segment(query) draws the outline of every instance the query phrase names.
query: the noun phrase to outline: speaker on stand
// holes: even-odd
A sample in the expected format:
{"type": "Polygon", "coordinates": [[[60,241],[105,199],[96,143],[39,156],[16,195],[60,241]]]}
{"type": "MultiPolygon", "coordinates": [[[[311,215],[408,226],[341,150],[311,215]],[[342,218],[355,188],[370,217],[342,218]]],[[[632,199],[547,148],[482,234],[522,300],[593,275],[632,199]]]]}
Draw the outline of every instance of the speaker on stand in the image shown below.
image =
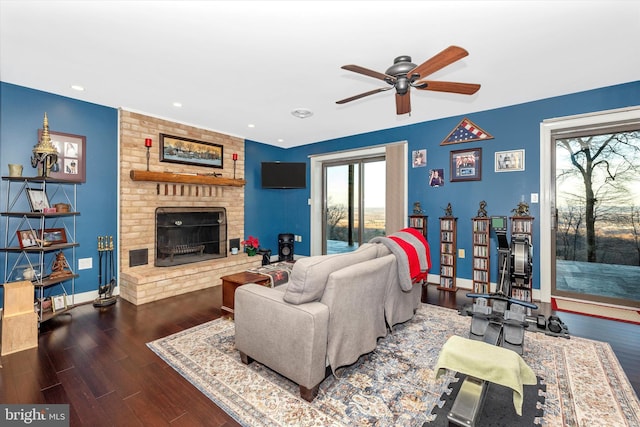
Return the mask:
{"type": "Polygon", "coordinates": [[[278,261],[293,261],[294,257],[294,234],[288,233],[278,234],[278,261]]]}

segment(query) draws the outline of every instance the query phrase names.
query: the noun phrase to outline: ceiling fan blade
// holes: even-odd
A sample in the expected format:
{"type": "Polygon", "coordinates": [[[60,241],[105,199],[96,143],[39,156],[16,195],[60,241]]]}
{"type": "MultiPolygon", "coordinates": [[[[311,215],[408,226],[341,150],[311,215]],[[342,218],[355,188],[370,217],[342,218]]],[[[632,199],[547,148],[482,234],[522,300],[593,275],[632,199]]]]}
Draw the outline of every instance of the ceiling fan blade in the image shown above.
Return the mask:
{"type": "Polygon", "coordinates": [[[378,79],[388,81],[390,78],[393,83],[396,79],[395,77],[382,73],[372,70],[356,65],[345,65],[340,68],[350,71],[361,74],[378,79]]]}
{"type": "Polygon", "coordinates": [[[405,93],[407,94],[401,95],[396,93],[395,100],[396,98],[396,109],[397,115],[405,114],[411,112],[410,92],[405,93]]]}
{"type": "Polygon", "coordinates": [[[381,92],[386,91],[393,88],[391,85],[390,87],[386,87],[373,90],[366,92],[347,98],[337,101],[336,100],[336,104],[344,104],[361,98],[381,92]]]}
{"type": "Polygon", "coordinates": [[[421,77],[418,78],[423,78],[463,58],[468,55],[468,52],[463,48],[456,46],[450,46],[445,49],[431,58],[416,67],[406,75],[409,76],[417,74],[421,77]]]}
{"type": "Polygon", "coordinates": [[[444,92],[458,93],[461,94],[470,95],[474,94],[480,89],[481,85],[480,84],[464,83],[456,82],[434,81],[420,81],[413,83],[417,89],[444,92]],[[424,83],[427,86],[423,86],[424,83]]]}

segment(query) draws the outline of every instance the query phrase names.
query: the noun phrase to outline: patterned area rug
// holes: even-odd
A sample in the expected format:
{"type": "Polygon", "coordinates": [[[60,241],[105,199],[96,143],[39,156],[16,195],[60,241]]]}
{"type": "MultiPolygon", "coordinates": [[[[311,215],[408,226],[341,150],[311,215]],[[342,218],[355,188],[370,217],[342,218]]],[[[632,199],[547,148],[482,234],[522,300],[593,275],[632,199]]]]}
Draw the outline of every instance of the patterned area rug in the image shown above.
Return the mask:
{"type": "MultiPolygon", "coordinates": [[[[441,396],[449,391],[449,383],[457,380],[452,372],[436,380],[433,370],[441,347],[451,335],[468,336],[471,317],[457,315],[457,311],[423,304],[412,320],[396,327],[393,333],[381,339],[375,351],[362,357],[354,365],[338,370],[336,377],[330,376],[321,384],[318,396],[311,404],[301,399],[297,385],[256,362],[248,366],[242,364],[234,345],[234,325],[231,320],[218,319],[150,343],[149,347],[178,372],[241,424],[247,426],[340,426],[344,425],[417,426],[435,420],[432,409],[445,404],[441,396]]],[[[543,381],[546,388],[542,419],[536,421],[548,426],[640,426],[640,404],[610,346],[606,343],[577,338],[565,339],[532,332],[526,332],[524,360],[543,381]]]]}

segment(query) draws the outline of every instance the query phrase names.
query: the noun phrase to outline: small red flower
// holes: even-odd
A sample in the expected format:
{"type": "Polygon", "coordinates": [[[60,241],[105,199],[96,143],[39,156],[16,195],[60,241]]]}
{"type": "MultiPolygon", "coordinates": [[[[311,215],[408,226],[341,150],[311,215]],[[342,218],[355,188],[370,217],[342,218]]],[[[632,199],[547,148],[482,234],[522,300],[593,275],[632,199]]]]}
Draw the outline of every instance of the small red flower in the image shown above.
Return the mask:
{"type": "Polygon", "coordinates": [[[253,236],[249,236],[246,240],[241,241],[241,244],[245,246],[245,247],[258,249],[259,247],[259,240],[253,236]]]}

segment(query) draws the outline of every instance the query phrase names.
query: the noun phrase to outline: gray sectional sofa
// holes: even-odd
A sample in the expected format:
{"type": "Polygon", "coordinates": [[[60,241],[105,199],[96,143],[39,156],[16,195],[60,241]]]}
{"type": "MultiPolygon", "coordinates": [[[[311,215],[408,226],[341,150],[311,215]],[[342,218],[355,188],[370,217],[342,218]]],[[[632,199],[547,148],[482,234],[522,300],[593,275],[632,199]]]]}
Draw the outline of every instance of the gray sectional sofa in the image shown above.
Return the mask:
{"type": "Polygon", "coordinates": [[[244,363],[256,360],[298,384],[302,398],[311,401],[316,397],[320,384],[331,371],[356,362],[360,356],[374,350],[378,339],[391,331],[394,325],[411,319],[420,303],[422,287],[420,282],[408,288],[400,285],[403,275],[397,268],[404,264],[382,243],[367,243],[350,253],[302,258],[295,263],[288,283],[274,288],[251,284],[239,287],[235,294],[235,332],[236,346],[244,363]]]}

